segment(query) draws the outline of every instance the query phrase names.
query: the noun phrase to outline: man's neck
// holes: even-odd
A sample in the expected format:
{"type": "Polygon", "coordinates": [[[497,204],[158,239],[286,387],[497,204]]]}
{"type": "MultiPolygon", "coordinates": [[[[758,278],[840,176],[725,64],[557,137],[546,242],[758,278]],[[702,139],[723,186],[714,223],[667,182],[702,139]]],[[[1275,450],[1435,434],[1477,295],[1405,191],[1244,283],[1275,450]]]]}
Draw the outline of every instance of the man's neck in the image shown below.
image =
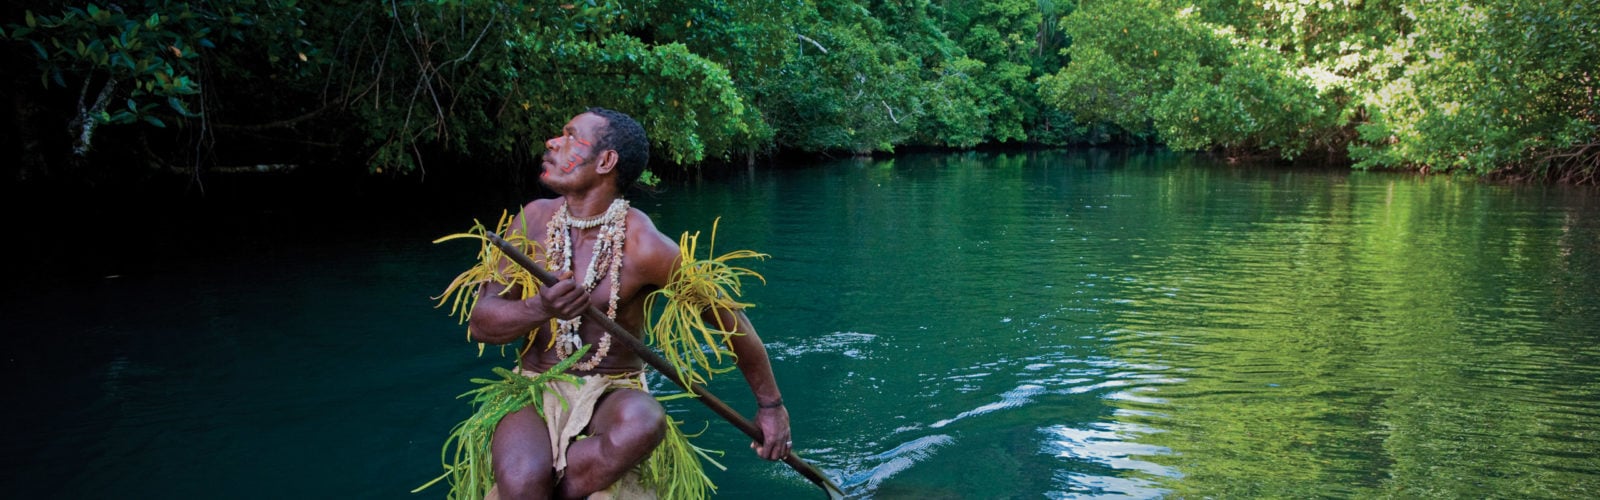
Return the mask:
{"type": "Polygon", "coordinates": [[[578,193],[570,193],[563,196],[568,206],[568,212],[573,218],[585,219],[597,217],[609,209],[614,200],[620,198],[620,194],[606,190],[593,190],[588,192],[578,193]]]}

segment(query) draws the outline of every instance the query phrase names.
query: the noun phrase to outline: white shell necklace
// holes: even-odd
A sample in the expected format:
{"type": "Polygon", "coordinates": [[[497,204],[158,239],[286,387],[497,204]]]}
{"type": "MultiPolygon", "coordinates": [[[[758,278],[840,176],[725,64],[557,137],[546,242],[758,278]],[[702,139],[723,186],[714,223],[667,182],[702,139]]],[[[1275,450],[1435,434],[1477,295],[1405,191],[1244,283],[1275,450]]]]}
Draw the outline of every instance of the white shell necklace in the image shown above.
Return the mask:
{"type": "MultiPolygon", "coordinates": [[[[629,203],[625,199],[617,198],[602,215],[588,219],[576,219],[571,216],[565,199],[547,225],[545,267],[556,273],[573,271],[572,230],[600,227],[582,284],[585,293],[592,293],[599,281],[598,263],[604,262],[607,268],[605,273],[611,281],[611,286],[607,316],[615,320],[621,286],[620,279],[629,203]]],[[[557,354],[564,359],[584,345],[579,333],[582,317],[576,317],[570,320],[557,320],[554,343],[557,354]]],[[[597,343],[596,350],[590,358],[574,365],[574,369],[581,371],[593,370],[603,360],[609,351],[611,335],[606,331],[597,343]]]]}

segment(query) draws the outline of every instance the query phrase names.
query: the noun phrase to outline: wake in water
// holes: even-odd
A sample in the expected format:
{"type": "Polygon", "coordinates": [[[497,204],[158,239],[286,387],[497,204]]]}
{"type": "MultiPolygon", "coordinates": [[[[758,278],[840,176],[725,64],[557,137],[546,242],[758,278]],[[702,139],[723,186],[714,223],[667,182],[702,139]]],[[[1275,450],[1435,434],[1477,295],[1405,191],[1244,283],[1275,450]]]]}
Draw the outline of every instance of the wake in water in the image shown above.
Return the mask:
{"type": "MultiPolygon", "coordinates": [[[[852,498],[911,495],[962,496],[959,492],[937,490],[923,478],[974,460],[971,450],[998,447],[989,435],[1021,424],[1036,429],[1032,449],[1008,448],[1020,463],[1049,464],[1047,473],[1036,480],[1052,483],[1046,495],[1053,498],[1154,498],[1168,492],[1159,486],[1158,479],[1182,477],[1177,470],[1138,458],[1172,453],[1167,448],[1138,443],[1140,437],[1160,430],[1117,421],[1116,414],[1100,417],[1109,421],[1078,421],[1058,415],[1082,410],[1084,404],[1103,406],[1106,400],[1134,401],[1159,406],[1165,402],[1142,394],[1155,385],[1177,382],[1160,366],[1135,365],[1100,357],[1085,357],[1068,347],[1045,347],[1042,354],[1023,358],[1000,358],[920,376],[920,398],[958,405],[953,414],[937,411],[942,404],[932,404],[930,410],[902,415],[875,414],[866,399],[842,417],[863,434],[823,449],[801,450],[824,462],[819,463],[852,498]],[[863,421],[880,423],[903,419],[904,423],[891,430],[858,425],[863,421]],[[1012,378],[1006,389],[992,393],[994,384],[1012,378]],[[984,393],[994,394],[986,402],[984,393]]],[[[867,370],[850,370],[852,362],[877,362],[874,351],[883,351],[876,335],[858,332],[838,332],[789,343],[769,342],[772,357],[801,363],[823,357],[842,357],[847,381],[867,370]]]]}

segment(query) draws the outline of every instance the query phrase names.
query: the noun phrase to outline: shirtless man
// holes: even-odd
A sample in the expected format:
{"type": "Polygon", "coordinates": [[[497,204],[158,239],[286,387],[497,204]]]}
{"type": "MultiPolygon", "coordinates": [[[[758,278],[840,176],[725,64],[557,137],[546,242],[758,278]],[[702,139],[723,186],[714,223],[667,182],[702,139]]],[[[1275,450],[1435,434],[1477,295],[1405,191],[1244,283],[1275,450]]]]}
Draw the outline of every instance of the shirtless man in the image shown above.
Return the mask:
{"type": "MultiPolygon", "coordinates": [[[[528,229],[527,237],[547,246],[547,237],[562,234],[571,241],[549,252],[566,254],[567,269],[560,281],[527,300],[516,300],[517,290],[500,297],[503,285],[486,284],[470,317],[470,330],[475,341],[503,345],[527,338],[530,331],[537,330],[521,363],[524,369],[541,373],[563,359],[561,347],[547,349],[553,336],[568,339],[566,353],[583,344],[592,347],[570,374],[581,375],[634,373],[643,370],[642,360],[621,345],[609,350],[603,327],[585,322],[551,331],[551,319],[577,319],[585,306],[614,310],[616,322],[636,333],[644,324],[644,297],[667,283],[681,256],[676,242],[659,232],[645,213],[617,203],[626,187],[638,179],[648,159],[648,144],[642,127],[626,114],[594,107],[570,120],[557,137],[547,140],[540,181],[561,197],[528,202],[512,227],[528,229]],[[620,238],[622,253],[619,269],[612,271],[610,254],[591,264],[597,249],[611,254],[595,242],[619,222],[625,230],[620,238]]],[[[491,449],[496,488],[501,498],[581,498],[609,486],[647,458],[664,437],[666,415],[661,405],[646,391],[623,388],[601,395],[583,438],[569,444],[564,472],[556,470],[548,427],[532,406],[504,416],[493,433],[491,449]]],[[[739,367],[759,404],[755,420],[765,440],[751,446],[765,460],[782,460],[792,450],[788,417],[764,347],[747,317],[738,311],[722,314],[723,324],[736,326],[731,342],[739,367]]]]}

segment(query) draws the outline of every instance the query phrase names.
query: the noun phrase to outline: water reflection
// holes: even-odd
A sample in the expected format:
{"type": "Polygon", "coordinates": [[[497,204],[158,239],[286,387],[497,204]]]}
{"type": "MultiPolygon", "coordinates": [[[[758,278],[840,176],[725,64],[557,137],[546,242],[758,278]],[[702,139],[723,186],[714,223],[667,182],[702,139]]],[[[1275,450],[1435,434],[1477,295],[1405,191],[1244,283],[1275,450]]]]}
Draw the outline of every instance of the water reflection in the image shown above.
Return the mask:
{"type": "Polygon", "coordinates": [[[1182,474],[1174,468],[1143,460],[1139,457],[1170,454],[1170,450],[1163,447],[1137,443],[1140,436],[1160,431],[1152,427],[1114,422],[1097,422],[1085,430],[1063,426],[1053,426],[1042,430],[1046,434],[1043,452],[1065,460],[1102,466],[1103,470],[1098,473],[1067,472],[1057,475],[1063,489],[1046,494],[1052,498],[1150,498],[1160,496],[1168,492],[1150,477],[1181,478],[1182,474]]]}
{"type": "MultiPolygon", "coordinates": [[[[1182,156],[1074,152],[900,157],[893,164],[862,160],[670,189],[637,201],[665,232],[704,230],[720,215],[719,249],[752,248],[774,256],[753,266],[771,281],[746,291],[791,411],[797,449],[859,498],[1294,498],[1317,497],[1576,498],[1600,484],[1600,210],[1591,195],[1536,187],[1494,187],[1430,177],[1214,165],[1182,156]]],[[[4,303],[9,339],[16,400],[49,402],[22,411],[4,450],[29,459],[12,477],[39,479],[11,489],[24,496],[199,498],[238,484],[272,484],[238,497],[398,497],[438,473],[440,440],[467,409],[456,397],[492,365],[510,363],[492,350],[479,359],[458,325],[428,299],[472,258],[472,250],[428,245],[433,238],[466,228],[472,216],[344,243],[287,243],[263,233],[199,266],[188,260],[81,289],[4,303]]],[[[747,439],[689,402],[668,405],[689,430],[707,429],[696,444],[726,451],[727,471],[709,470],[723,498],[810,498],[817,490],[784,467],[748,458],[747,439]]],[[[743,379],[723,375],[710,383],[734,408],[754,409],[743,379]]]]}
{"type": "MultiPolygon", "coordinates": [[[[1595,286],[1596,258],[1560,250],[1566,217],[1538,197],[1505,197],[1494,188],[1445,182],[1414,184],[1356,176],[1357,182],[1315,190],[1296,189],[1302,200],[1268,211],[1211,214],[1204,240],[1181,241],[1186,250],[1139,274],[1146,286],[1125,291],[1137,306],[1117,316],[1114,325],[1126,331],[1115,345],[1124,360],[1157,362],[1184,370],[1181,383],[1150,388],[1160,399],[1113,399],[1119,407],[1160,412],[1160,416],[1121,419],[1166,430],[1144,440],[1178,452],[1151,459],[1184,471],[1183,477],[1162,481],[1180,496],[1437,496],[1452,497],[1577,495],[1596,485],[1600,463],[1583,437],[1598,427],[1593,293],[1578,300],[1583,309],[1552,314],[1551,305],[1571,298],[1558,283],[1576,280],[1595,286]]],[[[1261,205],[1279,205],[1269,185],[1233,194],[1261,205]]],[[[1196,200],[1175,200],[1175,206],[1193,206],[1196,200]]]]}

